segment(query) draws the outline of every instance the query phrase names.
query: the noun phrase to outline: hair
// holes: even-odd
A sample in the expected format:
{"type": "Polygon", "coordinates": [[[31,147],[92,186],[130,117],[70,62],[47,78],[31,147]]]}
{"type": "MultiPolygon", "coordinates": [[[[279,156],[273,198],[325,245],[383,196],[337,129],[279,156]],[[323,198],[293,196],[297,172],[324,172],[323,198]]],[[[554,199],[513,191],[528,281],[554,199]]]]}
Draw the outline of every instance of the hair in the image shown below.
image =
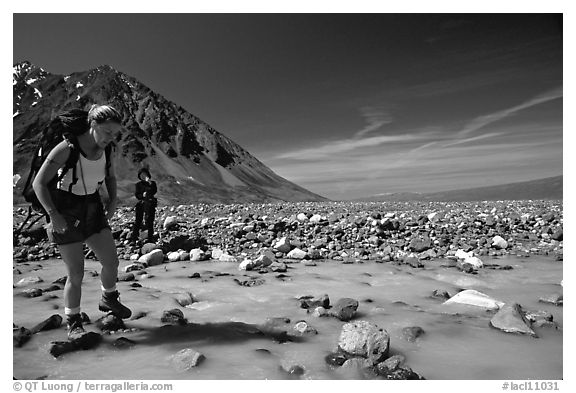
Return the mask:
{"type": "Polygon", "coordinates": [[[101,105],[93,104],[88,113],[87,120],[89,125],[93,121],[99,124],[109,121],[115,122],[120,124],[122,120],[122,115],[116,109],[111,106],[107,105],[101,105]]]}
{"type": "Polygon", "coordinates": [[[88,115],[86,111],[79,109],[73,109],[63,112],[58,115],[51,121],[50,126],[55,130],[62,132],[62,134],[77,135],[81,135],[89,130],[88,115]]]}

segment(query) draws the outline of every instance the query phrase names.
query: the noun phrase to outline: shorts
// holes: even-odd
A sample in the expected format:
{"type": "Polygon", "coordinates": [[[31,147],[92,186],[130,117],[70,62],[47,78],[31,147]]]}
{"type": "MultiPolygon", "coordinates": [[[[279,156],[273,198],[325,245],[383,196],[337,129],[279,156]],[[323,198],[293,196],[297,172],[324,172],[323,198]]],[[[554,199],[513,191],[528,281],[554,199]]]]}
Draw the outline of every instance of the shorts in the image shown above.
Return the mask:
{"type": "MultiPolygon", "coordinates": [[[[67,223],[67,228],[65,232],[61,233],[54,232],[51,228],[47,228],[47,234],[50,241],[59,245],[83,242],[88,238],[106,228],[110,228],[108,221],[105,215],[102,203],[98,192],[87,195],[78,195],[60,190],[55,190],[50,193],[57,210],[65,219],[67,223]]],[[[49,216],[46,221],[49,222],[49,216]]]]}

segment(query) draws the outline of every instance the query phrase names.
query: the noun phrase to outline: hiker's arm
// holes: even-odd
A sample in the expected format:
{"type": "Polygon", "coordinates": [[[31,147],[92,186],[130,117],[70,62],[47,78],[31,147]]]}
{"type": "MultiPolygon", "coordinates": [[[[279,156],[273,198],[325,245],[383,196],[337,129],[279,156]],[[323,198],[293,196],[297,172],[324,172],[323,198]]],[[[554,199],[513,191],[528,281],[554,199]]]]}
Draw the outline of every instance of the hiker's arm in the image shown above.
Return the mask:
{"type": "Polygon", "coordinates": [[[105,182],[109,198],[106,207],[106,215],[107,219],[111,219],[116,209],[118,201],[117,196],[117,184],[114,166],[114,154],[110,154],[110,162],[109,169],[105,178],[105,182]]]}
{"type": "Polygon", "coordinates": [[[48,184],[57,174],[59,169],[65,165],[70,153],[70,149],[66,143],[60,143],[50,152],[37,174],[32,185],[36,195],[39,201],[47,212],[53,225],[54,230],[58,232],[66,229],[66,223],[64,219],[58,211],[56,205],[52,199],[48,184]]]}
{"type": "Polygon", "coordinates": [[[135,188],[135,195],[138,200],[142,200],[143,198],[143,191],[144,193],[143,187],[141,182],[137,182],[135,188]]]}

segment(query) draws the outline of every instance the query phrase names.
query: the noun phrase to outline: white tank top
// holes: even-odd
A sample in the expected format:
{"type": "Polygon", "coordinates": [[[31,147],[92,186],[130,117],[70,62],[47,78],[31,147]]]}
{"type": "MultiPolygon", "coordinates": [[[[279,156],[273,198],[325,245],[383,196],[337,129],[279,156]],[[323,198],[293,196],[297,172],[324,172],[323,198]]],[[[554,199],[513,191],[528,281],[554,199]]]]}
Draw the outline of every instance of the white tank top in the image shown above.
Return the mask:
{"type": "MultiPolygon", "coordinates": [[[[81,154],[79,154],[79,159],[76,165],[76,172],[77,182],[73,185],[71,191],[69,187],[73,180],[73,168],[69,169],[68,171],[58,184],[58,188],[65,191],[70,191],[74,194],[79,195],[87,195],[96,192],[100,187],[104,181],[106,173],[106,158],[104,152],[99,159],[94,161],[88,159],[81,154]]],[[[60,174],[63,169],[60,169],[59,172],[60,174]]]]}

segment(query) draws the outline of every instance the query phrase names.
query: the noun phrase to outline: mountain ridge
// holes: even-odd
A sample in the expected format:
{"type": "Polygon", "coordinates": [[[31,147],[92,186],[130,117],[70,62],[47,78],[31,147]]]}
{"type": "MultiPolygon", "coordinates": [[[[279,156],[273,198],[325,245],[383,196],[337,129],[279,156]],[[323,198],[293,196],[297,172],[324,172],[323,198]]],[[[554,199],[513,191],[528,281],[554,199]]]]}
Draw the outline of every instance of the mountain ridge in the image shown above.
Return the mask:
{"type": "MultiPolygon", "coordinates": [[[[123,125],[126,131],[117,140],[116,167],[119,197],[129,202],[133,199],[133,189],[138,169],[144,166],[149,167],[159,187],[159,200],[168,203],[190,203],[195,202],[228,203],[300,201],[322,201],[327,199],[279,176],[235,142],[183,108],[158,94],[136,79],[107,65],[65,75],[52,74],[28,61],[14,63],[13,80],[14,99],[13,104],[13,170],[25,179],[27,175],[29,157],[33,154],[40,131],[56,113],[73,107],[87,109],[93,103],[113,105],[123,116],[123,125]]],[[[23,185],[19,183],[14,192],[14,203],[20,200],[18,190],[23,185]]]]}
{"type": "Polygon", "coordinates": [[[375,195],[367,197],[351,199],[351,201],[381,202],[390,201],[444,201],[449,202],[495,200],[539,200],[543,199],[552,200],[563,200],[563,175],[555,176],[527,181],[502,184],[497,185],[464,189],[456,189],[438,192],[422,193],[411,192],[401,193],[394,193],[383,195],[375,195]]]}

